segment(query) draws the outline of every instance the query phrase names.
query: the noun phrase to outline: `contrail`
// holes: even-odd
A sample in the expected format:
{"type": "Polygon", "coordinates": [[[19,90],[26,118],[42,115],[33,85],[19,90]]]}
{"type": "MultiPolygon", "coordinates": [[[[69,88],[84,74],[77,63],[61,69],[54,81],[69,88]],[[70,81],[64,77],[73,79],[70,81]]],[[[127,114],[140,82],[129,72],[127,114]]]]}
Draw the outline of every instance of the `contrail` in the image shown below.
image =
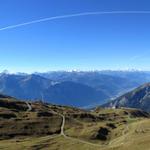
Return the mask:
{"type": "Polygon", "coordinates": [[[86,12],[73,14],[63,15],[50,17],[41,19],[35,20],[28,22],[26,22],[14,25],[7,26],[2,28],[0,28],[0,32],[1,31],[9,29],[12,29],[28,25],[37,23],[49,21],[54,20],[69,18],[83,16],[97,15],[112,14],[150,14],[150,11],[105,11],[103,12],[86,12]]]}

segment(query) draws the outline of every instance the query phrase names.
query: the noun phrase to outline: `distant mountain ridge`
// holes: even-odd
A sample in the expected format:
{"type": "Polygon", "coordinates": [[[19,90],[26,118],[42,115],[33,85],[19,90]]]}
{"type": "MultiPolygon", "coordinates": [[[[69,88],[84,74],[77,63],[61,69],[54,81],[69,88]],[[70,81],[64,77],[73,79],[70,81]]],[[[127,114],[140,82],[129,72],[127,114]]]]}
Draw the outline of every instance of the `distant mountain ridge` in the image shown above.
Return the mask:
{"type": "Polygon", "coordinates": [[[43,73],[36,73],[39,75],[52,80],[61,82],[64,81],[70,81],[87,85],[97,89],[103,90],[106,94],[110,96],[110,97],[118,95],[119,93],[123,93],[142,84],[142,83],[146,81],[132,81],[132,79],[128,78],[125,75],[124,77],[117,75],[113,75],[115,74],[110,72],[105,74],[105,72],[101,71],[94,71],[88,72],[90,71],[84,72],[85,71],[78,72],[74,71],[70,72],[62,71],[53,71],[55,72],[43,73]]]}
{"type": "Polygon", "coordinates": [[[0,77],[0,92],[12,96],[23,99],[33,99],[41,97],[41,93],[49,87],[52,83],[52,81],[37,75],[29,75],[25,76],[15,75],[9,75],[5,74],[1,76],[0,77]]]}
{"type": "Polygon", "coordinates": [[[72,106],[76,106],[79,107],[88,105],[92,103],[100,102],[101,100],[104,101],[109,97],[102,91],[98,91],[91,87],[86,85],[69,81],[64,81],[66,82],[62,82],[53,86],[51,86],[46,90],[45,94],[45,98],[51,102],[53,103],[60,104],[64,105],[64,104],[72,106]]]}
{"type": "Polygon", "coordinates": [[[141,73],[135,72],[97,72],[99,71],[93,72],[63,72],[51,72],[43,74],[44,73],[29,74],[31,75],[22,73],[16,74],[0,73],[0,92],[20,99],[28,99],[33,100],[38,99],[43,100],[47,102],[65,105],[69,105],[73,106],[82,107],[90,106],[91,107],[105,103],[107,100],[113,97],[116,97],[140,85],[145,81],[149,80],[149,76],[145,73],[141,73]]]}
{"type": "Polygon", "coordinates": [[[99,90],[99,91],[93,88],[83,84],[77,83],[70,81],[58,82],[47,79],[38,75],[25,75],[27,76],[13,75],[4,74],[0,76],[0,92],[21,99],[35,100],[38,99],[43,100],[46,102],[65,105],[77,106],[79,107],[91,104],[101,100],[103,101],[109,97],[106,94],[99,90]]]}
{"type": "Polygon", "coordinates": [[[106,107],[126,107],[135,108],[142,109],[142,110],[150,112],[150,83],[147,83],[133,90],[132,91],[125,94],[120,97],[116,98],[116,99],[101,106],[106,107]]]}

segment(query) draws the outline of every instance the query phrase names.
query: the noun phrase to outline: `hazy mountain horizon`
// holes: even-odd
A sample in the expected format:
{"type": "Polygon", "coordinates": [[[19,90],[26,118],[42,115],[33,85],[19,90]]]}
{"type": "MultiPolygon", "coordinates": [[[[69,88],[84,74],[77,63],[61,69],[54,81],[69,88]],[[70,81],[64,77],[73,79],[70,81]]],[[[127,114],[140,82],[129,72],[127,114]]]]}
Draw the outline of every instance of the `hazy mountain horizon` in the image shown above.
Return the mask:
{"type": "Polygon", "coordinates": [[[0,74],[23,74],[21,75],[26,74],[31,74],[44,73],[59,72],[99,72],[103,73],[112,72],[145,72],[150,73],[150,70],[142,69],[136,69],[133,68],[129,69],[92,69],[86,70],[82,69],[84,70],[80,69],[68,69],[70,70],[64,69],[53,70],[41,71],[35,71],[37,70],[30,72],[23,71],[19,71],[13,72],[9,71],[9,69],[5,69],[0,71],[0,74]]]}

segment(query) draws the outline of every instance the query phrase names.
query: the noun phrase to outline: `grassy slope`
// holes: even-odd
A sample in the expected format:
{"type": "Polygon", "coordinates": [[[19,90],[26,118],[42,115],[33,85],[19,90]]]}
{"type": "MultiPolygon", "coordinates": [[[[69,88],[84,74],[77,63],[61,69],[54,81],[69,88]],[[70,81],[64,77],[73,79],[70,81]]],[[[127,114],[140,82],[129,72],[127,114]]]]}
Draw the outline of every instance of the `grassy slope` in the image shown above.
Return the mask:
{"type": "Polygon", "coordinates": [[[28,112],[26,104],[23,102],[18,102],[14,100],[7,100],[7,106],[0,107],[0,131],[1,135],[6,135],[11,133],[11,136],[1,136],[0,145],[0,149],[5,150],[21,150],[40,150],[38,149],[48,150],[101,150],[149,150],[150,144],[150,119],[146,118],[142,116],[141,112],[136,110],[126,109],[119,109],[115,110],[111,109],[103,109],[97,110],[93,112],[87,112],[79,109],[67,107],[50,105],[43,105],[39,103],[32,103],[32,111],[28,112]],[[57,133],[55,136],[55,132],[60,130],[61,123],[62,119],[59,115],[53,114],[51,115],[52,111],[54,111],[65,115],[66,120],[65,125],[65,134],[73,138],[65,138],[57,133]],[[109,134],[106,136],[106,140],[101,140],[96,137],[100,128],[105,128],[109,130],[109,134]],[[115,125],[115,129],[107,125],[115,125]],[[37,115],[42,112],[42,117],[37,115]],[[17,115],[14,119],[12,114],[17,115]],[[84,141],[89,142],[89,143],[85,144],[84,141]],[[47,112],[50,113],[47,116],[47,112]],[[23,133],[29,133],[26,135],[23,133]],[[16,135],[13,138],[12,135],[16,135]],[[92,145],[93,142],[96,145],[92,145]],[[12,108],[7,108],[11,106],[12,108]],[[9,119],[6,117],[11,117],[9,119]],[[57,136],[54,138],[52,137],[57,136]]]}
{"type": "Polygon", "coordinates": [[[18,150],[20,149],[25,150],[29,149],[28,150],[32,149],[33,150],[41,149],[46,150],[77,150],[75,149],[81,150],[85,150],[83,149],[90,150],[100,150],[98,149],[107,150],[149,150],[150,144],[150,120],[142,120],[139,122],[134,123],[130,125],[129,124],[130,131],[123,136],[122,136],[111,144],[107,146],[107,145],[102,148],[97,147],[84,144],[80,142],[71,140],[67,140],[63,137],[58,137],[53,139],[52,140],[50,136],[38,137],[26,138],[20,139],[22,138],[17,138],[9,140],[4,140],[0,141],[0,149],[7,150],[9,149],[14,150],[18,150]]]}
{"type": "Polygon", "coordinates": [[[146,119],[142,119],[141,121],[132,123],[129,125],[129,129],[130,129],[125,135],[121,136],[117,139],[112,142],[112,144],[104,146],[100,148],[100,147],[93,146],[76,141],[72,140],[68,140],[63,137],[57,137],[53,139],[49,136],[40,137],[24,138],[23,139],[19,138],[8,140],[4,140],[0,141],[0,149],[7,150],[9,149],[14,150],[20,150],[18,149],[27,150],[35,150],[39,149],[48,150],[85,150],[83,149],[90,150],[136,150],[149,150],[150,144],[150,120],[146,119]]]}

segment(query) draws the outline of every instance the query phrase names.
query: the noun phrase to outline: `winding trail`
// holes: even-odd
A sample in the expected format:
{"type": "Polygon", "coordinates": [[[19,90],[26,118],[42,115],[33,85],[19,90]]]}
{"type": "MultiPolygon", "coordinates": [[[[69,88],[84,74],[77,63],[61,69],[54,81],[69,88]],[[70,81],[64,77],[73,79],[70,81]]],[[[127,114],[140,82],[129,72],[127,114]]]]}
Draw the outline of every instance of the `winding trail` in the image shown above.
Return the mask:
{"type": "MultiPolygon", "coordinates": [[[[52,139],[57,138],[61,136],[62,135],[64,135],[63,131],[64,129],[65,122],[63,122],[61,128],[61,134],[57,135],[53,135],[48,138],[52,139]]],[[[30,103],[26,101],[27,102],[25,102],[28,108],[26,111],[28,111],[26,112],[32,111],[32,107],[30,103]]],[[[53,111],[53,113],[57,114],[57,113],[53,111]]]]}
{"type": "Polygon", "coordinates": [[[93,143],[79,139],[67,136],[64,132],[65,122],[65,116],[52,110],[53,113],[58,115],[62,117],[62,119],[61,130],[60,135],[53,137],[55,138],[61,136],[63,136],[65,139],[70,140],[71,140],[85,144],[86,144],[97,147],[104,148],[105,146],[93,143]]]}
{"type": "Polygon", "coordinates": [[[28,102],[26,102],[27,107],[28,107],[27,111],[31,111],[32,109],[32,107],[30,103],[28,102]]]}
{"type": "MultiPolygon", "coordinates": [[[[97,144],[96,144],[82,140],[75,138],[67,136],[64,132],[65,122],[65,115],[59,114],[61,113],[56,112],[53,110],[51,110],[53,114],[59,115],[62,119],[61,130],[60,134],[58,135],[54,135],[50,136],[50,139],[59,138],[57,137],[63,136],[65,139],[70,140],[71,140],[85,144],[86,144],[97,147],[103,148],[104,146],[97,144]]],[[[28,106],[27,112],[32,110],[32,107],[30,103],[28,102],[26,102],[27,108],[28,106]]]]}
{"type": "MultiPolygon", "coordinates": [[[[57,115],[61,117],[62,119],[60,130],[60,133],[58,134],[49,136],[49,139],[53,139],[61,137],[65,138],[66,140],[70,140],[76,142],[83,143],[81,144],[86,144],[90,146],[97,147],[102,150],[104,150],[109,147],[113,147],[121,144],[121,145],[125,144],[125,143],[127,136],[128,135],[126,135],[129,130],[129,126],[128,122],[127,122],[123,131],[122,132],[122,136],[110,141],[108,144],[104,145],[102,145],[90,142],[83,140],[77,138],[71,137],[65,134],[64,130],[65,126],[66,119],[64,114],[62,114],[51,109],[52,113],[57,115]]],[[[27,108],[28,106],[27,112],[32,111],[32,107],[31,103],[27,102],[26,101],[27,108]]],[[[131,118],[128,115],[129,119],[131,118]]]]}
{"type": "Polygon", "coordinates": [[[60,134],[65,137],[66,137],[65,133],[64,132],[65,120],[65,116],[63,115],[61,115],[62,119],[61,132],[60,134]]]}
{"type": "MultiPolygon", "coordinates": [[[[65,139],[70,140],[77,142],[84,143],[82,144],[87,144],[91,146],[98,147],[102,149],[102,148],[106,148],[106,146],[110,146],[116,142],[119,141],[117,140],[121,138],[119,137],[117,138],[111,141],[110,141],[108,145],[102,145],[94,143],[93,143],[79,139],[78,138],[70,137],[67,135],[66,135],[64,131],[65,123],[66,119],[65,121],[65,115],[59,113],[53,110],[51,110],[53,114],[59,115],[62,119],[62,121],[60,129],[61,129],[60,134],[56,135],[53,135],[48,138],[52,139],[57,138],[63,136],[65,139]]],[[[122,136],[124,136],[129,129],[128,123],[127,123],[125,128],[122,132],[122,136]]],[[[31,111],[32,109],[32,107],[30,103],[28,102],[26,102],[26,104],[28,107],[27,111],[31,111]]],[[[122,144],[124,144],[123,142],[122,144]]]]}
{"type": "MultiPolygon", "coordinates": [[[[68,136],[69,135],[66,135],[64,131],[66,119],[64,114],[61,114],[51,109],[52,113],[57,115],[61,117],[62,119],[60,130],[60,133],[58,134],[49,136],[49,139],[53,139],[58,138],[62,136],[63,137],[67,140],[72,140],[72,141],[81,143],[89,145],[94,147],[98,147],[102,150],[105,150],[107,148],[111,148],[118,145],[118,144],[121,145],[125,144],[126,140],[127,142],[128,135],[127,137],[128,133],[127,133],[129,130],[129,123],[127,122],[122,132],[122,136],[114,139],[115,140],[111,140],[108,144],[104,145],[102,145],[90,142],[76,138],[68,136]]],[[[27,112],[32,110],[32,107],[30,103],[28,102],[26,102],[26,104],[28,107],[27,112]]],[[[143,127],[141,130],[141,123],[137,129],[136,128],[137,132],[144,132],[143,127]]],[[[130,119],[130,116],[127,117],[130,119]]],[[[131,140],[133,140],[132,138],[131,140]]]]}

